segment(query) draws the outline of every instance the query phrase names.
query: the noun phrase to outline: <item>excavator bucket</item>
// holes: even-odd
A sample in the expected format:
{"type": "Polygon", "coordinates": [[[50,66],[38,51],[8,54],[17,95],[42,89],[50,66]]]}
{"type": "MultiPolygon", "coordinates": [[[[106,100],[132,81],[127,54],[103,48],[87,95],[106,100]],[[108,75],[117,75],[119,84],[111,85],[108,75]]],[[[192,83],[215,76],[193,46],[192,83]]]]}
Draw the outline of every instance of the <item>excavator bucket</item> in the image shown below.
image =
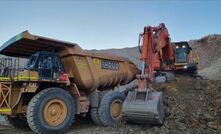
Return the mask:
{"type": "Polygon", "coordinates": [[[127,96],[123,104],[122,115],[123,115],[123,119],[129,122],[141,124],[153,124],[158,125],[163,124],[164,117],[163,98],[162,92],[150,91],[140,92],[138,92],[136,88],[135,91],[129,91],[127,96]]]}

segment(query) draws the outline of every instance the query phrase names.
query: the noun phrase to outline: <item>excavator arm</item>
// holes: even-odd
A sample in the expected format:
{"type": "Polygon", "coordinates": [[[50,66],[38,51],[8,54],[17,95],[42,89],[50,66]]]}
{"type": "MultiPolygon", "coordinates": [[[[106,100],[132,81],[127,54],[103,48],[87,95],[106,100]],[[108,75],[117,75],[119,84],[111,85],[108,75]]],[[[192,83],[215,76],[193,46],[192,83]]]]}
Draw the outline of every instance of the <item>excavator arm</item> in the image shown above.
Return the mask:
{"type": "Polygon", "coordinates": [[[163,100],[163,96],[162,92],[158,92],[151,88],[151,84],[154,79],[154,71],[155,67],[163,67],[170,64],[165,63],[168,61],[173,61],[172,47],[170,43],[170,40],[168,32],[164,24],[160,24],[159,26],[155,27],[148,26],[144,28],[144,32],[140,36],[140,37],[139,46],[142,41],[142,47],[139,47],[141,52],[140,56],[141,64],[141,74],[137,74],[137,80],[138,88],[133,91],[129,92],[124,102],[122,111],[124,119],[128,121],[137,123],[162,124],[164,119],[163,100]]]}

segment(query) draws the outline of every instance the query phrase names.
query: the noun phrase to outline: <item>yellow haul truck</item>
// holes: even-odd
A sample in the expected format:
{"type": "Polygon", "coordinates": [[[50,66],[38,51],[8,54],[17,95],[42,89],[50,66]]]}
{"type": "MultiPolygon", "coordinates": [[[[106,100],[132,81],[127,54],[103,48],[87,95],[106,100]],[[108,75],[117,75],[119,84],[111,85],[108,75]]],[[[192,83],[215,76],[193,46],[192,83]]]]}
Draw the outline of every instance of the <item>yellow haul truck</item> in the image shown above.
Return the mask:
{"type": "Polygon", "coordinates": [[[139,71],[139,69],[131,62],[127,59],[119,57],[102,54],[88,52],[83,50],[76,44],[33,35],[25,31],[6,42],[0,49],[0,54],[7,56],[0,60],[0,114],[6,116],[11,124],[18,128],[29,127],[36,133],[64,133],[70,128],[76,115],[85,115],[89,112],[95,124],[109,126],[114,126],[120,118],[122,105],[125,97],[122,93],[113,90],[114,87],[126,84],[134,80],[139,71]],[[23,67],[20,66],[26,63],[18,59],[27,58],[28,60],[27,64],[23,67]]]}

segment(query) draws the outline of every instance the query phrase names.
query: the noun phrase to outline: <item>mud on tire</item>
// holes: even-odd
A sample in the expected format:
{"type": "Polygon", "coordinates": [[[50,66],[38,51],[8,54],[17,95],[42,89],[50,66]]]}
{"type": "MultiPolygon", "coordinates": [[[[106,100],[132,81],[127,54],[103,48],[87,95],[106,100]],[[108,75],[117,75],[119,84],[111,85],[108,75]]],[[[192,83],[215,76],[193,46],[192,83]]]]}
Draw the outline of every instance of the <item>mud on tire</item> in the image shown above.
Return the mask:
{"type": "Polygon", "coordinates": [[[99,118],[100,118],[102,125],[104,125],[104,126],[116,126],[120,119],[121,119],[121,109],[122,109],[123,102],[125,98],[125,96],[121,93],[116,91],[112,91],[104,95],[100,103],[99,111],[98,112],[99,113],[99,118]],[[113,111],[112,113],[112,108],[114,107],[115,108],[115,111],[117,110],[117,114],[116,114],[116,112],[113,111]],[[117,109],[116,109],[116,107],[114,107],[115,103],[116,103],[117,106],[117,109]],[[115,115],[117,115],[117,116],[114,116],[113,113],[115,113],[115,115]]]}
{"type": "Polygon", "coordinates": [[[30,127],[35,133],[46,134],[51,133],[55,134],[60,133],[58,134],[64,133],[70,128],[74,120],[75,114],[75,102],[72,96],[66,91],[60,88],[49,88],[40,92],[33,97],[29,103],[27,110],[27,120],[30,127]],[[63,119],[57,124],[53,124],[54,119],[56,123],[57,116],[55,120],[55,118],[49,119],[53,122],[49,122],[46,115],[44,114],[48,114],[52,113],[52,116],[48,115],[51,117],[55,114],[59,116],[58,120],[59,119],[60,119],[60,115],[63,115],[62,112],[65,113],[65,116],[61,117],[63,119]],[[55,113],[57,112],[53,112],[53,107],[46,107],[51,105],[53,105],[58,107],[61,112],[58,114],[55,113]],[[63,107],[61,106],[65,106],[66,110],[65,111],[60,110],[63,107]],[[51,111],[49,112],[45,112],[45,108],[49,108],[47,110],[51,111]],[[60,101],[65,105],[60,105],[59,102],[60,101]],[[59,100],[57,102],[55,101],[53,104],[53,100],[59,100]]]}

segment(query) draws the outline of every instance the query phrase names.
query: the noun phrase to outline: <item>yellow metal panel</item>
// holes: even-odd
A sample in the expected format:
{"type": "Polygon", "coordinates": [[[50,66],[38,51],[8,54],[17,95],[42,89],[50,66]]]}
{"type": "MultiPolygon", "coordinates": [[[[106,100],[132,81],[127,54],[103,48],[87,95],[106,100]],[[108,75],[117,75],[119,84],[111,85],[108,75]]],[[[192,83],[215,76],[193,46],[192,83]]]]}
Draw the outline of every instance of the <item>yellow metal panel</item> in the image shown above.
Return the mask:
{"type": "Polygon", "coordinates": [[[0,108],[0,112],[11,112],[11,109],[9,108],[0,108]]]}
{"type": "Polygon", "coordinates": [[[187,65],[189,63],[175,63],[175,65],[187,65]]]}
{"type": "Polygon", "coordinates": [[[17,76],[19,77],[14,77],[14,80],[38,80],[38,77],[34,77],[24,76],[17,76]]]}
{"type": "Polygon", "coordinates": [[[11,79],[8,77],[0,77],[0,80],[6,80],[6,81],[11,79]]]}

